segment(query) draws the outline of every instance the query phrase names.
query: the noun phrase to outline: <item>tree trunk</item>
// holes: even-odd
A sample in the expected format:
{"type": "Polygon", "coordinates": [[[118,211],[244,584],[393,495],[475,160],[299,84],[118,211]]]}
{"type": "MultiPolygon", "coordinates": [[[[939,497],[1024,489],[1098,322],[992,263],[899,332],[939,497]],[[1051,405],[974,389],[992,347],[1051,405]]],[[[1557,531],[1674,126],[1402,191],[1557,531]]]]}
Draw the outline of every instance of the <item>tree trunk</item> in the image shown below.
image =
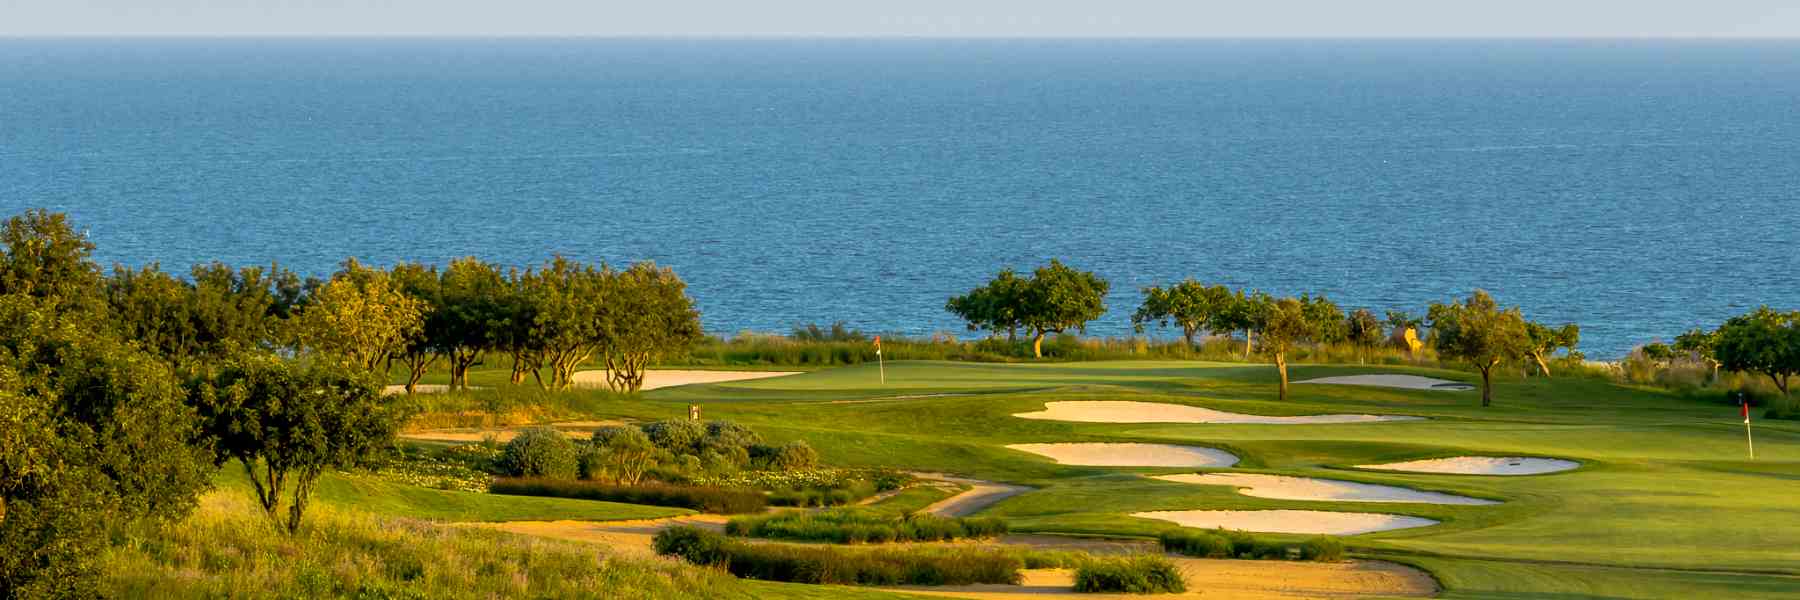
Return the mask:
{"type": "Polygon", "coordinates": [[[1541,375],[1547,378],[1551,376],[1551,373],[1541,352],[1533,352],[1532,356],[1541,375]]]}
{"type": "Polygon", "coordinates": [[[1197,328],[1192,326],[1184,327],[1184,334],[1188,347],[1191,349],[1195,347],[1195,337],[1197,328]]]}
{"type": "Polygon", "coordinates": [[[1034,334],[1033,345],[1034,357],[1038,358],[1042,358],[1041,344],[1045,336],[1045,331],[1039,331],[1034,334]]]}
{"type": "Polygon", "coordinates": [[[1245,330],[1246,338],[1244,354],[1244,359],[1249,360],[1252,351],[1253,341],[1253,330],[1246,328],[1245,330]]]}
{"type": "Polygon", "coordinates": [[[1491,380],[1490,375],[1492,366],[1494,365],[1490,364],[1481,368],[1482,378],[1482,406],[1487,407],[1491,405],[1491,380]]]}
{"type": "Polygon", "coordinates": [[[1288,389],[1289,385],[1287,363],[1285,356],[1285,352],[1277,352],[1275,356],[1276,365],[1278,369],[1280,379],[1279,392],[1279,400],[1286,401],[1288,397],[1288,389]]]}
{"type": "Polygon", "coordinates": [[[1784,397],[1788,397],[1789,393],[1787,378],[1786,374],[1781,374],[1770,372],[1768,374],[1784,397]]]}

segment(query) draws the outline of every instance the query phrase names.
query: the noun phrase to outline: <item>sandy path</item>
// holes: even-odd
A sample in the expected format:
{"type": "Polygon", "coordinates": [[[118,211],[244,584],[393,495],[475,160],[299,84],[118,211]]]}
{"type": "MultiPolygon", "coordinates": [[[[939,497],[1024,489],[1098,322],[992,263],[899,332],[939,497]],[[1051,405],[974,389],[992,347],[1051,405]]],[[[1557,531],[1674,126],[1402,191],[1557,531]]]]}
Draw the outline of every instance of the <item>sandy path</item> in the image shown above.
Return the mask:
{"type": "Polygon", "coordinates": [[[1450,494],[1417,490],[1401,487],[1336,480],[1272,475],[1231,473],[1159,475],[1152,478],[1166,481],[1204,485],[1234,486],[1242,495],[1272,499],[1359,502],[1426,503],[1431,504],[1481,505],[1499,504],[1493,501],[1450,494]]]}
{"type": "Polygon", "coordinates": [[[946,587],[912,586],[892,589],[914,594],[977,599],[1020,599],[1040,597],[1047,594],[1103,599],[1146,598],[1196,598],[1246,600],[1389,597],[1428,597],[1437,593],[1438,588],[1434,579],[1422,571],[1394,563],[1360,560],[1338,563],[1172,558],[1188,583],[1189,591],[1182,594],[1148,596],[1121,594],[1077,594],[1072,590],[1074,575],[1072,570],[1056,569],[1025,570],[1023,586],[981,585],[946,587]]]}
{"type": "MultiPolygon", "coordinates": [[[[799,374],[799,372],[755,371],[666,370],[646,370],[644,374],[644,380],[641,390],[646,391],[662,388],[694,384],[710,384],[771,378],[799,374]]],[[[572,377],[572,384],[581,387],[607,387],[607,370],[585,370],[575,372],[572,377]]]]}
{"type": "Polygon", "coordinates": [[[1205,447],[1141,443],[1049,443],[1045,444],[1011,444],[1008,448],[1051,458],[1060,464],[1084,466],[1201,467],[1228,467],[1238,463],[1238,457],[1222,450],[1205,447]]]}
{"type": "Polygon", "coordinates": [[[913,473],[922,479],[933,479],[967,485],[969,489],[949,498],[937,502],[921,510],[925,513],[949,517],[959,517],[971,515],[1012,496],[1033,490],[1034,488],[951,476],[935,473],[913,473]]]}
{"type": "Polygon", "coordinates": [[[1292,382],[1296,384],[1327,384],[1365,386],[1421,390],[1450,391],[1466,391],[1476,389],[1472,385],[1460,382],[1412,375],[1394,374],[1371,374],[1361,375],[1326,377],[1292,382]]]}
{"type": "Polygon", "coordinates": [[[1516,457],[1489,457],[1466,456],[1370,465],[1357,465],[1357,468],[1379,470],[1445,474],[1498,475],[1531,475],[1571,470],[1581,466],[1578,462],[1559,459],[1516,457]]]}
{"type": "Polygon", "coordinates": [[[481,527],[537,536],[602,544],[622,554],[637,557],[655,557],[651,541],[657,533],[667,528],[686,525],[722,532],[729,518],[721,515],[699,514],[660,519],[624,521],[525,521],[494,523],[460,524],[464,526],[481,527]]]}
{"type": "Polygon", "coordinates": [[[412,440],[454,443],[470,443],[481,442],[491,435],[497,442],[508,442],[525,429],[545,426],[555,428],[571,438],[583,440],[590,438],[593,430],[603,426],[626,425],[624,421],[588,420],[559,422],[544,425],[485,429],[479,428],[443,429],[401,433],[399,437],[412,440]]]}
{"type": "Polygon", "coordinates": [[[1102,423],[1207,423],[1230,424],[1326,424],[1413,420],[1421,420],[1421,417],[1354,414],[1338,414],[1299,416],[1269,416],[1242,414],[1177,404],[1130,401],[1052,401],[1045,404],[1046,410],[1037,412],[1017,413],[1012,416],[1029,419],[1102,423]]]}
{"type": "Polygon", "coordinates": [[[1336,535],[1350,535],[1434,525],[1439,521],[1417,517],[1376,513],[1359,513],[1301,510],[1188,510],[1184,511],[1157,511],[1134,513],[1130,516],[1168,521],[1186,527],[1205,529],[1223,528],[1255,532],[1336,535]]]}

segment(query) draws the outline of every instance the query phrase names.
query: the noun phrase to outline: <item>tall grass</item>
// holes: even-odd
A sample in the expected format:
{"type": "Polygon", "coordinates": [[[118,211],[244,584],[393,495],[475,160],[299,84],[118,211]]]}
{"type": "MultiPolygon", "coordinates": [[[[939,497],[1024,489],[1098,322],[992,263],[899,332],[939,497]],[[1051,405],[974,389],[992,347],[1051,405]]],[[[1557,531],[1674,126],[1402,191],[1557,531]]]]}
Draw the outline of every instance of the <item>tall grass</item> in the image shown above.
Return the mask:
{"type": "Polygon", "coordinates": [[[1023,561],[1009,554],[976,547],[961,547],[923,551],[912,549],[862,549],[815,545],[753,544],[733,540],[719,534],[691,527],[675,527],[659,532],[653,542],[658,554],[678,556],[695,564],[719,566],[740,577],[772,581],[821,584],[888,585],[923,585],[1018,584],[1023,561]]]}
{"type": "Polygon", "coordinates": [[[1076,569],[1074,591],[1081,593],[1096,593],[1117,592],[1142,594],[1175,593],[1186,592],[1187,586],[1179,570],[1168,559],[1153,555],[1139,555],[1126,557],[1094,559],[1076,569]]]}
{"type": "Polygon", "coordinates": [[[686,486],[650,483],[634,485],[618,485],[595,482],[560,479],[509,479],[497,479],[489,487],[490,493],[523,496],[543,496],[686,508],[717,514],[738,514],[759,512],[767,505],[767,498],[761,491],[700,486],[686,486]]]}
{"type": "MultiPolygon", "coordinates": [[[[825,367],[876,362],[873,343],[850,335],[808,332],[798,336],[742,332],[728,339],[711,336],[684,355],[665,360],[667,366],[770,366],[825,367]]],[[[1044,344],[1044,359],[1049,361],[1158,360],[1206,360],[1230,362],[1245,362],[1243,342],[1225,337],[1211,338],[1194,347],[1181,340],[1160,340],[1141,337],[1083,337],[1067,334],[1049,337],[1044,344]]],[[[1023,336],[1011,341],[999,336],[964,342],[946,332],[927,337],[882,336],[883,357],[888,360],[947,360],[981,362],[1017,362],[1035,360],[1029,339],[1023,336]]],[[[1416,357],[1388,346],[1364,347],[1342,343],[1298,349],[1291,358],[1301,362],[1361,364],[1437,364],[1434,352],[1427,350],[1416,357]]],[[[1265,358],[1252,354],[1250,361],[1261,361],[1265,358]]]]}
{"type": "Polygon", "coordinates": [[[249,500],[238,493],[219,491],[204,495],[197,510],[188,519],[169,526],[121,532],[103,558],[104,596],[124,598],[304,598],[327,597],[394,598],[598,597],[639,599],[744,598],[751,596],[729,578],[717,572],[670,563],[621,559],[596,546],[535,538],[482,529],[450,527],[413,519],[379,517],[329,506],[314,507],[302,532],[293,536],[277,533],[249,500]]]}
{"type": "Polygon", "coordinates": [[[396,396],[414,412],[406,426],[410,430],[457,428],[504,427],[561,420],[593,414],[616,402],[619,396],[604,389],[580,388],[560,391],[544,390],[530,383],[522,385],[510,385],[437,393],[425,393],[396,396]]]}
{"type": "Polygon", "coordinates": [[[726,533],[735,536],[850,544],[904,542],[930,542],[995,537],[1006,533],[1008,529],[1004,521],[992,518],[958,518],[921,514],[897,515],[874,509],[852,508],[827,510],[811,513],[793,512],[737,517],[727,523],[726,533]]]}

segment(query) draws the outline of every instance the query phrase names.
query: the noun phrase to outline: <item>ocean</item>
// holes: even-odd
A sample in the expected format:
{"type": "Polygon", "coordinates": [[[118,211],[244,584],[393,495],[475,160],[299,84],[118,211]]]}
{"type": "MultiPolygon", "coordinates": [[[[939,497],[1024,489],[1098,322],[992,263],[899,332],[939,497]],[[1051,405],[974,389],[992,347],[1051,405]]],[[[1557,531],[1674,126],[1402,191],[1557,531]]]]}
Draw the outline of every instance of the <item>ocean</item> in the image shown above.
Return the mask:
{"type": "Polygon", "coordinates": [[[441,263],[467,254],[509,265],[537,264],[557,252],[584,261],[656,260],[687,280],[710,332],[784,331],[799,323],[843,321],[874,333],[964,332],[942,304],[1006,266],[1027,270],[1054,257],[1111,280],[1110,313],[1088,327],[1093,335],[1128,335],[1139,288],[1189,278],[1286,294],[1322,293],[1344,306],[1415,311],[1482,287],[1537,321],[1580,323],[1588,356],[1604,359],[1763,304],[1800,309],[1800,41],[1431,41],[440,39],[0,39],[0,213],[43,207],[69,213],[92,237],[102,264],[279,263],[307,274],[328,274],[343,258],[441,263]]]}

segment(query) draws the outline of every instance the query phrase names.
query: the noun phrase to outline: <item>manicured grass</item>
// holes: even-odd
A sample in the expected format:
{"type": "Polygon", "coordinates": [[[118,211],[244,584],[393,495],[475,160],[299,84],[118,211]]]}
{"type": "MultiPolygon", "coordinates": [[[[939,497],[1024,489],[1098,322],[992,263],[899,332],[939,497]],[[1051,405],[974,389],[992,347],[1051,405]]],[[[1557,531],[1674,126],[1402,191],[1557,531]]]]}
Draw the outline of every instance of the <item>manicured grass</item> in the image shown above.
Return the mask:
{"type": "MultiPolygon", "coordinates": [[[[1520,597],[1536,593],[1584,597],[1758,597],[1800,591],[1800,526],[1793,515],[1800,478],[1800,421],[1757,421],[1757,461],[1745,457],[1743,430],[1736,409],[1667,392],[1581,378],[1498,379],[1495,407],[1480,408],[1478,393],[1296,384],[1287,403],[1277,401],[1273,367],[1235,363],[1118,361],[1097,363],[1005,364],[890,362],[883,387],[872,364],[838,368],[777,379],[655,390],[636,397],[589,403],[594,418],[654,419],[683,416],[689,403],[701,404],[708,418],[727,418],[754,428],[775,443],[804,438],[832,465],[940,471],[1037,487],[981,513],[1006,518],[1013,530],[1153,537],[1169,524],[1127,516],[1145,510],[1283,508],[1397,513],[1440,520],[1436,526],[1344,538],[1352,553],[1402,559],[1429,569],[1444,582],[1449,597],[1520,597]],[[1009,443],[1083,441],[1195,443],[1218,447],[1243,457],[1237,471],[1329,478],[1409,487],[1500,500],[1502,505],[1480,506],[1283,501],[1244,496],[1229,488],[1149,480],[1144,474],[1193,472],[1189,469],[1075,467],[1004,448],[1009,443]],[[1177,403],[1252,414],[1372,413],[1424,416],[1425,421],[1316,425],[1117,424],[1035,421],[1010,416],[1062,400],[1130,400],[1177,403]],[[1578,460],[1583,467],[1566,473],[1518,477],[1413,474],[1356,470],[1353,465],[1468,454],[1546,456],[1578,460]]],[[[1421,368],[1296,365],[1293,380],[1376,372],[1406,373],[1470,382],[1470,373],[1421,368]]],[[[1310,536],[1257,536],[1296,545],[1310,536]]]]}
{"type": "MultiPolygon", "coordinates": [[[[313,499],[319,505],[348,508],[369,513],[450,522],[495,522],[529,520],[584,520],[593,521],[647,519],[692,514],[687,509],[575,499],[515,496],[440,490],[393,483],[376,479],[329,473],[322,475],[313,499]]],[[[251,498],[248,481],[235,464],[227,464],[216,479],[220,491],[251,498]]]]}

